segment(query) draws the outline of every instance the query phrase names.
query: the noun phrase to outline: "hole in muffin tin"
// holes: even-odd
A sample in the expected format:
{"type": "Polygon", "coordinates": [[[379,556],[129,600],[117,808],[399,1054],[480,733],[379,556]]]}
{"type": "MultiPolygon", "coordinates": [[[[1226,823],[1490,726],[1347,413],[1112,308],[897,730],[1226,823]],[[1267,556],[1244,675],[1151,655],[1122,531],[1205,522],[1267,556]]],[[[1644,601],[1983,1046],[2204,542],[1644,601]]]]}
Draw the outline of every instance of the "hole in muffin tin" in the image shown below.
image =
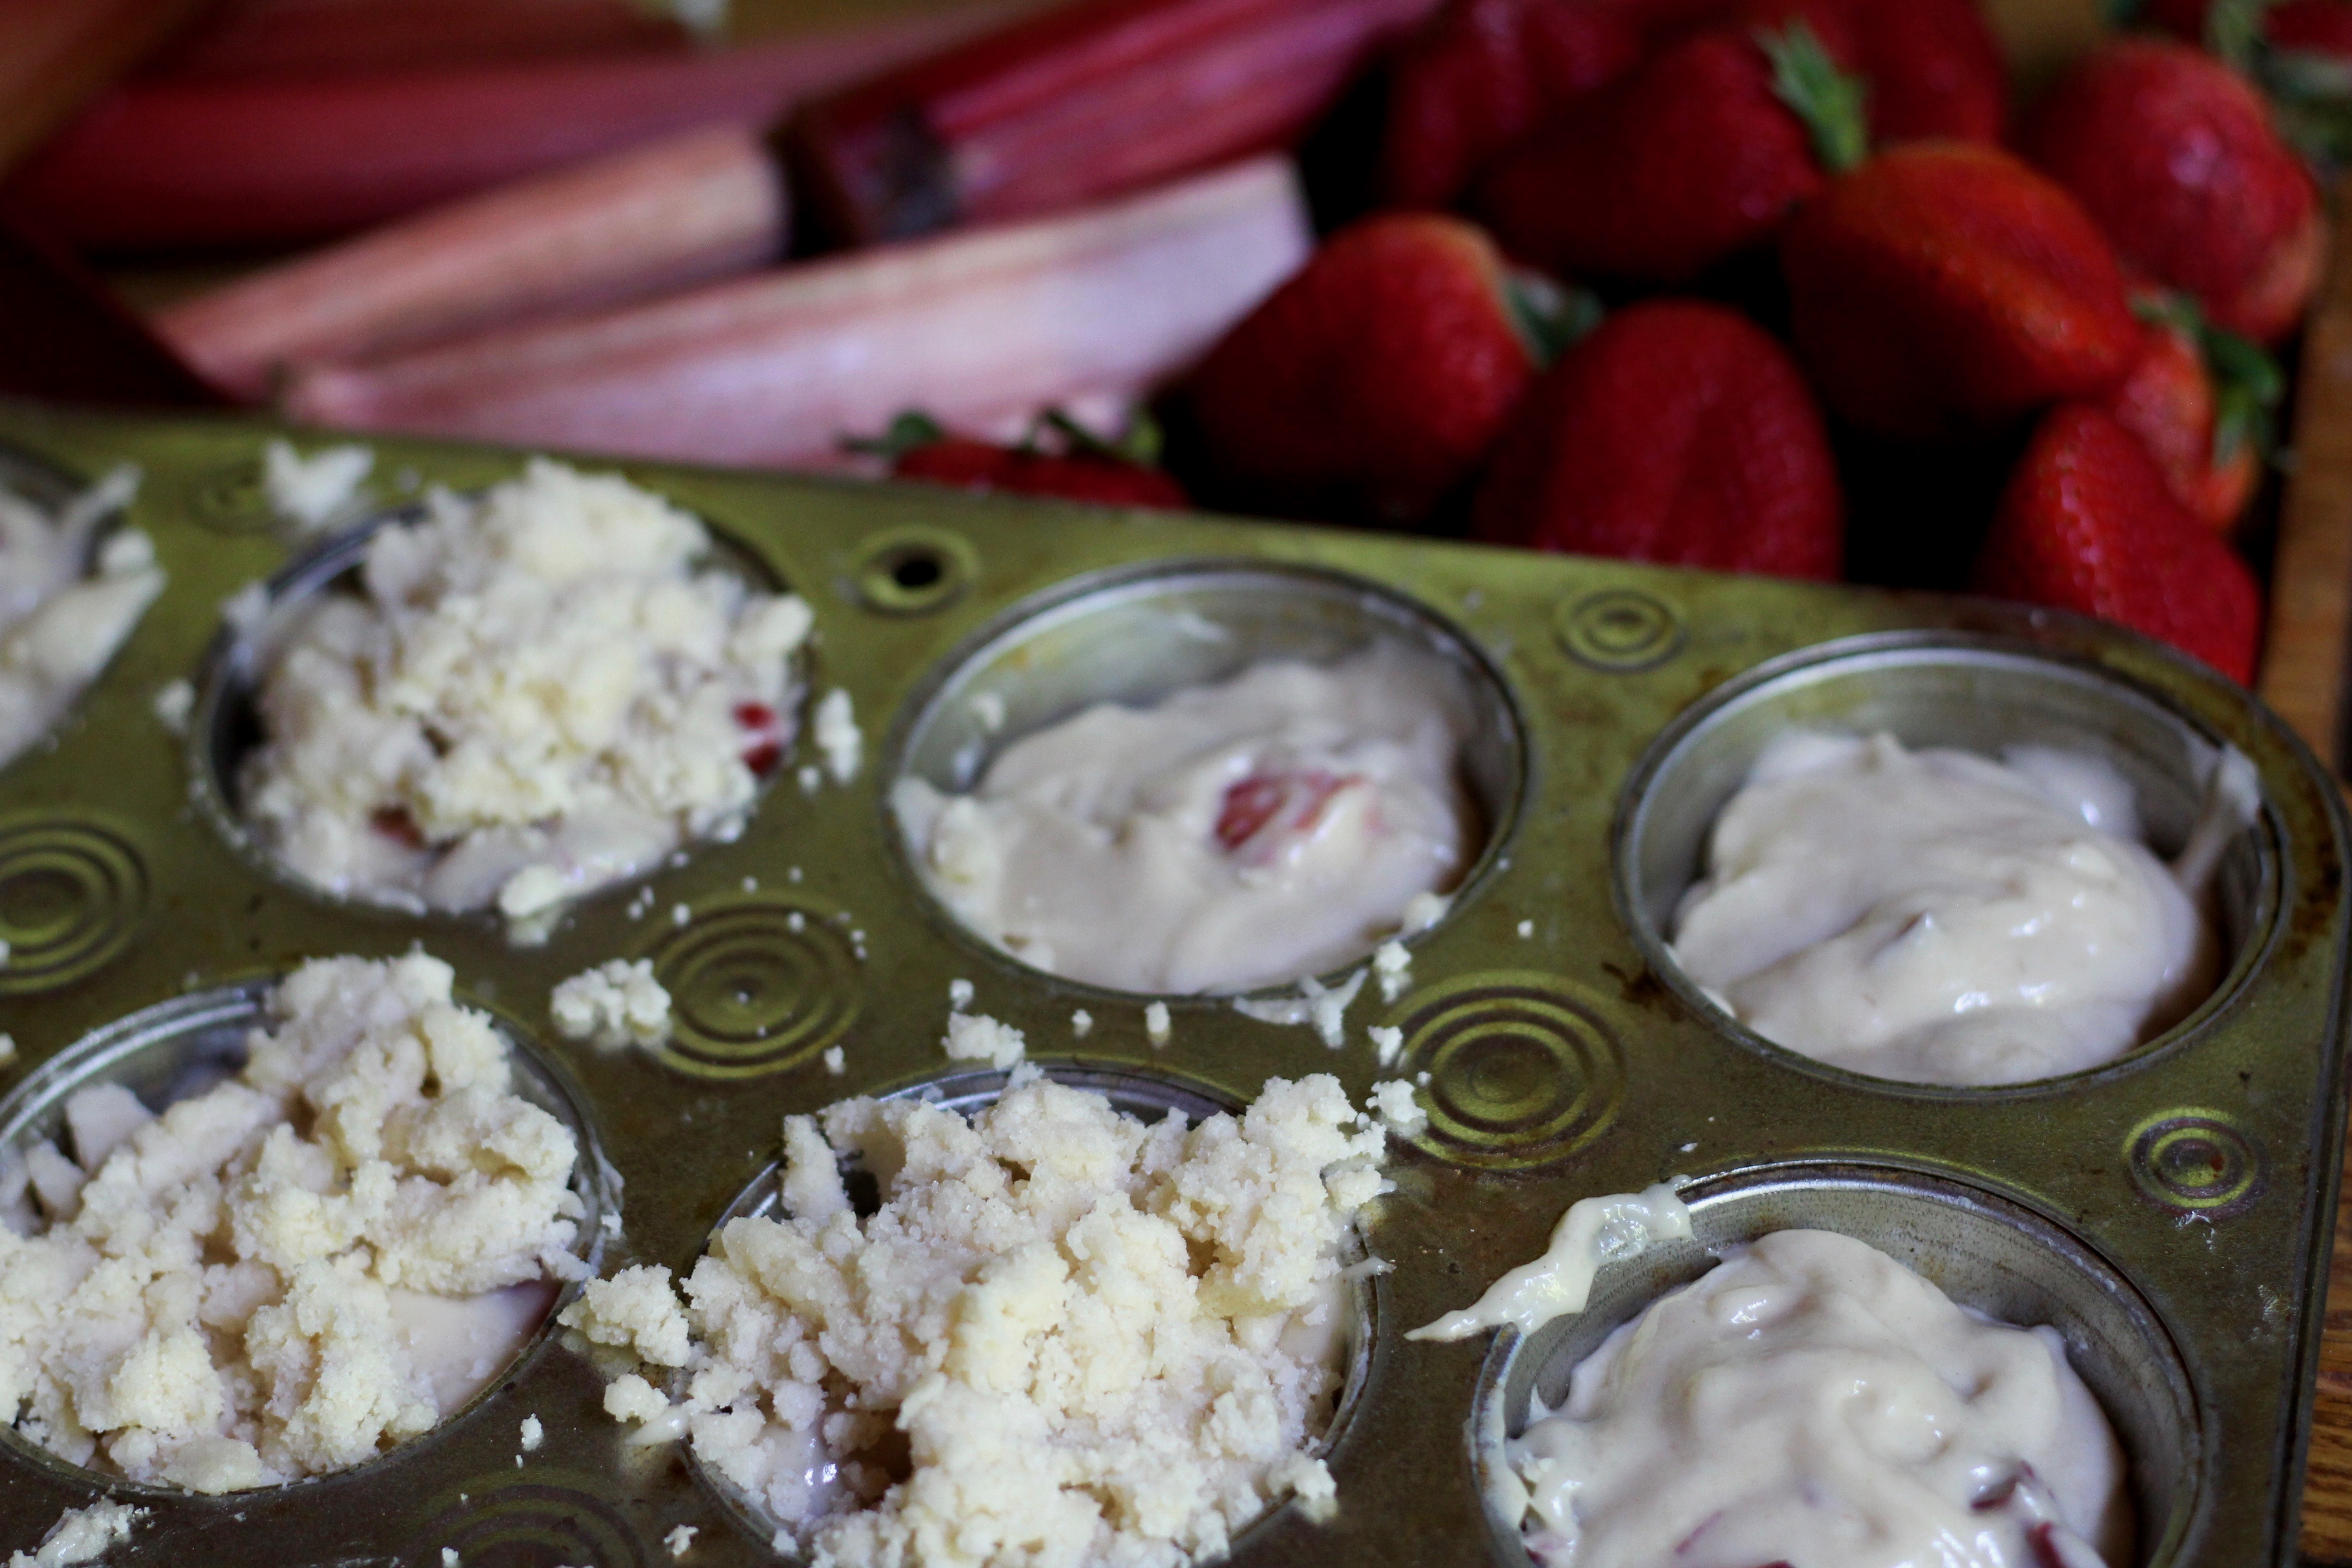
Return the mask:
{"type": "MultiPolygon", "coordinates": [[[[1188,562],[1097,574],[1064,584],[1003,615],[945,662],[908,703],[885,749],[891,779],[917,776],[947,795],[969,792],[1003,747],[1102,702],[1144,707],[1185,688],[1221,683],[1269,658],[1324,665],[1385,641],[1436,659],[1454,671],[1469,698],[1474,729],[1461,758],[1461,775],[1480,818],[1474,836],[1479,847],[1450,894],[1458,910],[1491,875],[1511,836],[1525,793],[1528,752],[1519,714],[1506,682],[1472,641],[1428,609],[1380,584],[1327,571],[1256,563],[1188,562]]],[[[957,934],[996,960],[1040,973],[966,926],[934,893],[884,793],[887,837],[899,868],[957,934]]],[[[1103,995],[1134,994],[1056,975],[1062,985],[1103,995]]]]}
{"type": "MultiPolygon", "coordinates": [[[[2022,1205],[1959,1182],[1888,1167],[1826,1163],[1781,1164],[1703,1178],[1681,1189],[1696,1233],[1691,1240],[1657,1243],[1601,1266],[1583,1312],[1552,1321],[1529,1336],[1504,1329],[1485,1360],[1468,1426],[1472,1470],[1483,1492],[1504,1461],[1495,1434],[1525,1429],[1532,1394],[1555,1410],[1565,1399],[1571,1373],[1616,1326],[1634,1319],[1660,1296],[1708,1272],[1722,1249],[1786,1229],[1823,1229],[1862,1240],[1924,1277],[1957,1302],[2016,1327],[2052,1326],[2066,1342],[2071,1365],[2097,1399],[2122,1447],[2139,1526],[2137,1564],[2186,1561],[2200,1516],[2210,1441],[2186,1364],[2161,1317],[2128,1280],[2065,1229],[2022,1205]]],[[[1500,1560],[1524,1567],[1531,1563],[1516,1521],[1503,1520],[1486,1510],[1500,1560]]]]}
{"type": "Polygon", "coordinates": [[[2221,742],[2155,697],[2112,676],[1992,638],[1957,634],[1895,634],[1828,643],[1765,666],[1709,696],[1667,727],[1632,773],[1613,832],[1618,908],[1654,972],[1694,1007],[1785,1066],[1883,1090],[1933,1096],[2020,1094],[2116,1070],[2197,1031],[2244,987],[2268,947],[2280,901],[2280,856],[2268,809],[2231,841],[2219,863],[2212,901],[2224,956],[2215,988],[2173,1027],[2112,1060],[2064,1077],[2003,1085],[1949,1087],[1881,1078],[1832,1066],[1770,1041],[1738,1022],[1685,973],[1667,944],[1677,903],[1701,873],[1714,821],[1769,741],[1795,728],[1892,733],[1908,748],[1949,747],[1994,756],[2013,744],[2044,745],[2093,754],[2108,762],[2132,784],[2148,847],[2168,860],[2181,848],[2202,807],[2221,742]]]}
{"type": "MultiPolygon", "coordinates": [[[[308,608],[325,594],[354,593],[369,543],[379,528],[416,522],[426,514],[421,504],[386,510],[329,538],[294,558],[261,584],[267,605],[257,620],[241,626],[224,617],[195,679],[196,700],[189,720],[191,792],[201,814],[244,858],[276,879],[322,901],[413,917],[499,924],[496,908],[438,911],[406,895],[328,888],[283,861],[264,844],[244,818],[241,775],[246,761],[266,740],[257,708],[257,689],[271,659],[308,608]]],[[[790,592],[755,554],[705,519],[698,517],[710,542],[695,568],[718,567],[762,594],[790,592]]],[[[805,644],[793,657],[795,700],[794,748],[806,735],[812,676],[810,650],[805,644]]],[[[667,857],[563,901],[556,911],[635,886],[669,860],[667,857]]],[[[760,777],[747,816],[758,810],[777,780],[789,773],[790,750],[760,777]]],[[[692,854],[709,841],[690,839],[673,851],[692,854]]]]}
{"type": "MultiPolygon", "coordinates": [[[[107,1084],[129,1089],[151,1112],[158,1113],[236,1076],[247,1060],[247,1037],[266,1022],[268,997],[284,976],[266,976],[178,996],[106,1025],[55,1055],[0,1101],[0,1152],[16,1160],[44,1140],[68,1148],[65,1103],[81,1090],[107,1084]]],[[[16,1430],[16,1411],[0,1419],[0,1444],[45,1468],[114,1491],[234,1506],[310,1484],[341,1479],[399,1456],[446,1429],[499,1392],[553,1337],[555,1315],[580,1289],[579,1281],[553,1281],[557,1288],[538,1324],[518,1342],[502,1368],[431,1428],[349,1468],[214,1498],[75,1464],[16,1430]]],[[[581,1202],[574,1250],[592,1278],[598,1270],[606,1233],[602,1219],[615,1201],[608,1184],[609,1166],[578,1090],[522,1034],[493,1012],[490,1020],[508,1047],[515,1093],[553,1116],[572,1132],[578,1152],[570,1186],[581,1202]]],[[[480,1005],[460,993],[460,1005],[480,1005]]]]}
{"type": "Polygon", "coordinates": [[[887,530],[864,542],[852,574],[859,599],[869,608],[888,615],[911,616],[928,614],[942,608],[961,597],[977,575],[977,555],[967,539],[945,530],[920,525],[887,530]]]}
{"type": "MultiPolygon", "coordinates": [[[[1103,1095],[1117,1111],[1153,1124],[1173,1110],[1192,1126],[1219,1111],[1240,1116],[1244,1104],[1211,1087],[1171,1075],[1148,1074],[1047,1060],[1034,1063],[1053,1082],[1103,1095]]],[[[1348,1280],[1348,1323],[1340,1386],[1322,1431],[1303,1450],[1307,1456],[1328,1458],[1345,1439],[1358,1413],[1378,1337],[1382,1293],[1380,1272],[1365,1272],[1348,1280]]],[[[922,1100],[969,1120],[1000,1098],[1009,1085],[1009,1072],[982,1069],[933,1077],[874,1095],[880,1100],[922,1100]]],[[[684,1450],[691,1471],[754,1540],[769,1541],[778,1533],[778,1522],[762,1507],[699,1459],[688,1444],[684,1450]]],[[[780,1160],[766,1166],[712,1224],[712,1236],[738,1218],[780,1216],[782,1166],[780,1160]]],[[[844,1163],[845,1186],[861,1219],[879,1209],[879,1184],[859,1164],[844,1163]]],[[[1289,1504],[1286,1499],[1241,1524],[1232,1532],[1233,1556],[1243,1555],[1249,1535],[1272,1521],[1289,1504]]],[[[1351,1266],[1367,1257],[1360,1235],[1351,1232],[1344,1257],[1351,1266]]]]}

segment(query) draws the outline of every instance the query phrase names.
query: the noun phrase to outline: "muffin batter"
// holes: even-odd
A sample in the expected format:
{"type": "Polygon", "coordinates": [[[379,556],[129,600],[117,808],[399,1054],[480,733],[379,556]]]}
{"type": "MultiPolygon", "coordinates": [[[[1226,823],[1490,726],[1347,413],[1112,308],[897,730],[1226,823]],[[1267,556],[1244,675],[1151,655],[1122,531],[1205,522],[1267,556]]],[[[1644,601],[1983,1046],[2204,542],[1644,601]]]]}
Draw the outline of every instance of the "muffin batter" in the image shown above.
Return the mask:
{"type": "Polygon", "coordinates": [[[2121,1452],[2096,1402],[2072,1369],[2055,1330],[2011,1328],[1956,1306],[1931,1284],[1861,1242],[1838,1234],[1796,1230],[1767,1235],[1615,1330],[1576,1370],[1560,1410],[1537,1409],[1505,1453],[1521,1485],[1528,1549],[1548,1568],[1746,1568],[1784,1561],[1813,1568],[2011,1568],[2129,1563],[2134,1531],[2121,1452]]]}
{"type": "Polygon", "coordinates": [[[2017,747],[2002,762],[1955,750],[1908,751],[1892,738],[1798,731],[1775,740],[1713,826],[1706,877],[1685,896],[1672,949],[1685,971],[1757,1033],[1803,1055],[1880,1078],[1948,1084],[2003,1084],[2078,1071],[2120,1055],[2179,1020],[2212,988],[2217,943],[2190,889],[2141,843],[2130,784],[2093,756],[2017,747]]]}
{"type": "Polygon", "coordinates": [[[51,517],[16,494],[0,488],[0,766],[44,735],[70,703],[103,669],[165,584],[151,542],[142,531],[120,528],[92,550],[99,525],[129,502],[137,487],[138,470],[125,467],[51,517]]]}
{"type": "Polygon", "coordinates": [[[803,600],[752,592],[732,573],[696,566],[710,542],[697,520],[623,480],[536,460],[522,477],[472,499],[435,491],[421,521],[382,527],[368,543],[360,593],[328,593],[303,612],[271,658],[257,701],[267,738],[244,770],[243,806],[265,847],[324,888],[405,907],[459,910],[495,906],[512,921],[547,916],[568,900],[644,869],[690,839],[736,832],[793,737],[793,656],[812,626],[803,600]]]}
{"type": "Polygon", "coordinates": [[[1182,689],[1146,709],[1104,703],[1015,742],[995,757],[971,795],[950,796],[912,777],[897,785],[893,804],[929,885],[964,923],[1018,959],[1064,977],[1139,993],[1237,992],[1286,983],[1356,959],[1398,930],[1415,898],[1453,887],[1475,852],[1478,816],[1460,781],[1460,755],[1473,730],[1468,699],[1455,672],[1432,657],[1384,643],[1327,667],[1272,659],[1218,685],[1182,689]]]}
{"type": "Polygon", "coordinates": [[[634,1372],[610,1385],[605,1407],[656,1436],[684,1426],[698,1457],[778,1521],[793,1548],[838,1568],[1069,1568],[1097,1563],[1163,1568],[1223,1552],[1232,1532],[1284,1495],[1328,1501],[1332,1478],[1305,1447],[1329,1417],[1344,1339],[1342,1249],[1359,1208],[1385,1187],[1375,1167],[1383,1143],[1328,1076],[1269,1083],[1244,1115],[1147,1123],[1117,1111],[1104,1097],[1015,1072],[1012,1089],[971,1121],[919,1100],[856,1099],[784,1123],[783,1217],[731,1220],[686,1281],[681,1311],[664,1269],[639,1267],[590,1286],[562,1321],[675,1374],[676,1406],[634,1372]],[[880,1180],[879,1212],[856,1212],[838,1165],[847,1156],[880,1180]]]}
{"type": "Polygon", "coordinates": [[[64,1144],[36,1144],[2,1191],[11,1223],[0,1228],[0,1394],[21,1433],[71,1462],[147,1482],[222,1493],[344,1469],[431,1427],[495,1377],[551,1306],[557,1280],[585,1272],[572,1250],[582,1205],[570,1187],[576,1140],[562,1121],[514,1093],[507,1046],[485,1015],[453,1003],[449,967],[414,953],[397,960],[326,959],[304,963],[276,990],[238,1075],[153,1113],[119,1085],[85,1090],[67,1102],[64,1144]]]}

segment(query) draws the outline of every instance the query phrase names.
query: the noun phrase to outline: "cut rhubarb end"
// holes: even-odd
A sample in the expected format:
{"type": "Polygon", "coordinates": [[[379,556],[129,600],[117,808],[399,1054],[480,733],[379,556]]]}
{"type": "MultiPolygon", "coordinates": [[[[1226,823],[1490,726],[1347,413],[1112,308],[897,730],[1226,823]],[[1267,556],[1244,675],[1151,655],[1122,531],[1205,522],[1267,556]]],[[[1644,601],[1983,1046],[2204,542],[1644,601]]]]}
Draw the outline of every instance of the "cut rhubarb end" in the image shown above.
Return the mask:
{"type": "Polygon", "coordinates": [[[370,826],[376,832],[413,849],[424,849],[427,842],[422,828],[406,807],[398,805],[378,808],[370,816],[370,826]]]}

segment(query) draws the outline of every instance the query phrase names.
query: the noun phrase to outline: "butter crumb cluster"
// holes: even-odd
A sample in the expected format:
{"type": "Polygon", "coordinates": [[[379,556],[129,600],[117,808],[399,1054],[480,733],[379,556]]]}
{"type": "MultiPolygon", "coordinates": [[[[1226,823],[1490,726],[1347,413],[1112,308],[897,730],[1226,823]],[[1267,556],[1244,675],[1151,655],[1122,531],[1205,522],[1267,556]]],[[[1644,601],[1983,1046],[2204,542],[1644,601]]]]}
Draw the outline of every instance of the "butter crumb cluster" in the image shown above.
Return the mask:
{"type": "Polygon", "coordinates": [[[551,993],[550,1014],[558,1032],[567,1039],[584,1041],[601,1048],[616,1049],[633,1047],[653,1050],[669,1042],[672,1031],[671,997],[655,977],[651,961],[615,959],[562,981],[551,993]]]}
{"type": "Polygon", "coordinates": [[[631,1371],[609,1385],[605,1409],[656,1436],[682,1429],[700,1460],[763,1508],[783,1531],[778,1545],[837,1566],[1103,1563],[1162,1568],[1225,1551],[1233,1531],[1286,1494],[1325,1510],[1334,1491],[1323,1462],[1307,1452],[1337,1394],[1346,1326],[1343,1256],[1358,1210],[1386,1188],[1376,1166],[1383,1142],[1328,1075],[1270,1082],[1244,1114],[1144,1123],[1097,1094],[1017,1075],[1014,1087],[971,1120],[920,1100],[854,1099],[785,1122],[782,1216],[731,1220],[676,1294],[667,1269],[638,1266],[589,1285],[562,1320],[592,1341],[630,1354],[670,1387],[631,1371]],[[858,1214],[842,1174],[850,1162],[878,1178],[879,1210],[858,1214]]]}
{"type": "Polygon", "coordinates": [[[513,1340],[483,1321],[528,1330],[546,1294],[513,1326],[513,1294],[585,1271],[572,1250],[581,1202],[569,1184],[577,1148],[568,1127],[514,1091],[507,1045],[484,1014],[454,1003],[448,965],[415,953],[391,962],[341,958],[306,963],[275,991],[237,1075],[154,1113],[120,1085],[88,1089],[68,1100],[62,1142],[37,1144],[0,1188],[0,1394],[21,1433],[68,1460],[147,1482],[222,1493],[346,1468],[430,1427],[501,1363],[513,1340]],[[480,1363],[449,1373],[446,1353],[480,1347],[480,1363]],[[437,1340],[411,1339],[421,1322],[437,1340]]]}

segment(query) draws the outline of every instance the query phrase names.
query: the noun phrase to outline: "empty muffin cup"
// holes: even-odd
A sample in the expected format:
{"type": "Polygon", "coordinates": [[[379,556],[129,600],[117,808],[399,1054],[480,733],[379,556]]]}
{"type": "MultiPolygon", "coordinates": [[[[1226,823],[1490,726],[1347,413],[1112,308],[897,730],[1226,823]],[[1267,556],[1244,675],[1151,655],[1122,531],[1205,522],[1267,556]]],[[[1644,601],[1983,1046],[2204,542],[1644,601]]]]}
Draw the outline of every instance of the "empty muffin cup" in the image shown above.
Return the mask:
{"type": "Polygon", "coordinates": [[[1696,1006],[1736,1019],[1738,1038],[1786,1047],[1778,1060],[1892,1080],[1975,1089],[2075,1075],[2196,1030],[2253,972],[2278,905],[2278,852],[2251,763],[2154,696],[2089,668],[1966,635],[1907,634],[1825,645],[1765,667],[1703,700],[1654,742],[1629,783],[1615,833],[1620,910],[1655,971],[1696,1006]]]}
{"type": "Polygon", "coordinates": [[[9,1441],[43,1464],[80,1466],[108,1485],[232,1493],[339,1472],[374,1460],[457,1415],[516,1365],[571,1283],[593,1272],[611,1202],[598,1173],[604,1168],[575,1096],[548,1066],[495,1019],[450,995],[447,966],[414,952],[401,960],[316,960],[279,980],[251,980],[177,997],[98,1030],[41,1066],[0,1107],[0,1215],[13,1234],[8,1268],[19,1286],[5,1304],[20,1394],[9,1441]]]}
{"type": "MultiPolygon", "coordinates": [[[[1524,1335],[1506,1331],[1488,1355],[1470,1426],[1473,1468],[1489,1501],[1488,1517],[1501,1560],[1528,1564],[1530,1541],[1544,1546],[1538,1515],[1526,1514],[1531,1491],[1507,1453],[1541,1416],[1571,1406],[1572,1373],[1667,1293],[1708,1275],[1722,1252],[1780,1232],[1824,1232],[1866,1244],[1925,1279],[1977,1321],[2056,1331],[2068,1366],[2095,1400],[2121,1449],[2129,1517],[2108,1521],[2132,1546],[2110,1568],[2176,1561],[2191,1547],[2207,1479],[2209,1442],[2191,1378],[2164,1322],[2132,1283],[2065,1230],[2027,1206],[1972,1186],[1917,1173],[1859,1164],[1792,1163],[1704,1178],[1681,1188],[1692,1235],[1620,1252],[1599,1268],[1586,1308],[1524,1335]]],[[[1911,1463],[1936,1463],[1932,1450],[1906,1443],[1892,1410],[1865,1417],[1857,1406],[1854,1431],[1884,1458],[1906,1452],[1911,1463]]],[[[2043,1484],[2026,1473],[1984,1476],[1973,1507],[1986,1519],[2038,1506],[2013,1494],[2043,1484]]],[[[1735,1312],[1720,1331],[1738,1336],[1742,1323],[1767,1323],[1790,1305],[1782,1288],[1760,1286],[1751,1318],[1735,1312]]],[[[1705,1437],[1726,1436],[1738,1423],[1777,1414],[1724,1402],[1705,1437]]],[[[1689,1400],[1732,1399],[1726,1384],[1690,1384],[1689,1400]]],[[[1746,1497],[1743,1518],[1711,1521],[1716,1529],[1754,1524],[1757,1496],[1746,1497]]],[[[1901,1500],[1848,1499],[1858,1519],[1901,1500]]],[[[1793,1436],[1774,1458],[1813,1462],[1793,1436]]],[[[1953,1395],[1969,1402],[1987,1395],[1988,1387],[1952,1387],[1953,1395]]],[[[2003,1363],[1998,1357],[1979,1367],[1989,1381],[2003,1363]]],[[[1777,1405],[1811,1403],[1801,1390],[1777,1405]]],[[[1801,1352],[1811,1365],[1822,1354],[1816,1346],[1801,1352]]],[[[1894,1398],[1874,1380],[1873,1399],[1894,1398]]]]}
{"type": "Polygon", "coordinates": [[[1320,571],[1204,563],[1099,574],[1067,584],[1005,616],[950,662],[912,703],[895,742],[891,805],[912,874],[962,930],[1029,967],[1110,991],[1150,994],[1231,993],[1280,985],[1341,967],[1391,938],[1427,927],[1494,858],[1517,808],[1526,755],[1518,720],[1499,677],[1465,637],[1420,606],[1371,584],[1320,571]]]}

